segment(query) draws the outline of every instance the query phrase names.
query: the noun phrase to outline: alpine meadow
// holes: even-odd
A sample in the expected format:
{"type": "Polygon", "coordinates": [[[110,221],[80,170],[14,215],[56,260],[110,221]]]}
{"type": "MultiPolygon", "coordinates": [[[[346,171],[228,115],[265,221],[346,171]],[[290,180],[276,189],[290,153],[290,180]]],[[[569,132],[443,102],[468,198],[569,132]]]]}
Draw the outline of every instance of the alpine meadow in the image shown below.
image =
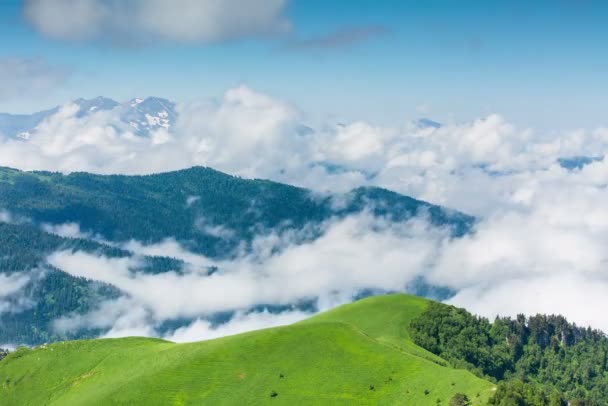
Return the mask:
{"type": "Polygon", "coordinates": [[[608,406],[608,250],[608,98],[608,1],[523,1],[221,0],[8,0],[0,2],[0,406],[213,405],[608,406]]]}

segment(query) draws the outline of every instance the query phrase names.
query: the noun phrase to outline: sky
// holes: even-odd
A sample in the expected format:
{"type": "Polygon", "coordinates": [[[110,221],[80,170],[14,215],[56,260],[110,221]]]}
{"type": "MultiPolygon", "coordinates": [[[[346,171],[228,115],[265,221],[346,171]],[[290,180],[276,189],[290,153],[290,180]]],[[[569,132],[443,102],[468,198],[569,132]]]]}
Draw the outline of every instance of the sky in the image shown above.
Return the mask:
{"type": "MultiPolygon", "coordinates": [[[[0,111],[27,112],[62,105],[22,138],[0,136],[0,165],[26,170],[83,171],[104,174],[150,174],[201,165],[246,178],[262,178],[309,188],[318,193],[339,193],[361,186],[377,186],[473,215],[478,219],[472,232],[456,240],[418,218],[407,224],[392,224],[365,216],[328,220],[321,237],[311,242],[271,232],[258,236],[260,251],[220,264],[225,273],[210,275],[199,266],[212,260],[187,251],[173,236],[152,247],[136,241],[124,242],[127,251],[183,258],[193,266],[193,273],[128,277],[129,264],[80,252],[54,252],[48,262],[68,273],[109,282],[130,294],[85,317],[59,321],[66,328],[83,325],[108,328],[111,335],[158,334],[148,320],[150,313],[157,322],[179,316],[200,317],[191,328],[174,334],[189,341],[304,318],[299,312],[277,316],[246,313],[253,305],[289,303],[314,296],[327,308],[350,300],[359,289],[403,290],[417,276],[457,292],[449,301],[484,316],[559,313],[578,323],[608,330],[608,320],[603,309],[608,292],[608,187],[608,128],[606,92],[608,88],[608,1],[445,1],[191,0],[9,0],[0,2],[0,111]],[[139,96],[167,97],[177,101],[175,124],[138,137],[119,109],[83,113],[69,100],[100,95],[123,101],[139,96]],[[209,311],[244,312],[220,332],[204,321],[209,311]],[[425,116],[442,123],[440,127],[419,126],[410,120],[425,116]],[[184,303],[194,290],[210,293],[199,303],[184,303]]],[[[7,287],[0,297],[20,291],[25,281],[0,272],[7,287]]],[[[82,237],[79,224],[55,224],[46,231],[82,237]]],[[[11,213],[0,206],[0,222],[16,221],[11,213]]]]}
{"type": "Polygon", "coordinates": [[[0,84],[15,84],[10,68],[1,69],[2,63],[15,58],[37,64],[36,71],[49,71],[35,90],[22,88],[11,95],[0,94],[0,112],[33,112],[80,97],[106,96],[122,101],[135,97],[160,96],[183,102],[218,97],[228,88],[243,84],[295,104],[314,120],[348,121],[362,118],[381,125],[397,125],[416,117],[429,117],[442,122],[461,122],[497,112],[519,125],[549,131],[595,127],[606,124],[608,76],[608,3],[601,1],[569,0],[547,1],[381,1],[260,0],[223,2],[222,11],[212,10],[211,1],[183,0],[172,2],[164,0],[116,2],[111,0],[6,0],[0,3],[0,84]]]}

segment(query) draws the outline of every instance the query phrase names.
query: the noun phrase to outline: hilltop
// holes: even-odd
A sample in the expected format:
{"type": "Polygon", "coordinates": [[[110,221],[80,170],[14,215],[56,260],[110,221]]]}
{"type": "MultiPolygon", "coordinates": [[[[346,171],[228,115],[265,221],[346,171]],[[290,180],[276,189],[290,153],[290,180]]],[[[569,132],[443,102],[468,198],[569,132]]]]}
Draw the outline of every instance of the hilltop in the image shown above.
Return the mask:
{"type": "Polygon", "coordinates": [[[408,332],[409,323],[424,312],[429,302],[424,299],[400,294],[372,297],[346,305],[293,325],[257,331],[219,339],[188,344],[177,344],[157,339],[133,338],[72,341],[16,351],[0,363],[0,397],[5,405],[77,405],[138,404],[154,405],[221,404],[398,404],[426,405],[447,404],[456,393],[466,394],[476,404],[485,403],[495,386],[465,370],[452,369],[446,362],[413,343],[408,332]]]}

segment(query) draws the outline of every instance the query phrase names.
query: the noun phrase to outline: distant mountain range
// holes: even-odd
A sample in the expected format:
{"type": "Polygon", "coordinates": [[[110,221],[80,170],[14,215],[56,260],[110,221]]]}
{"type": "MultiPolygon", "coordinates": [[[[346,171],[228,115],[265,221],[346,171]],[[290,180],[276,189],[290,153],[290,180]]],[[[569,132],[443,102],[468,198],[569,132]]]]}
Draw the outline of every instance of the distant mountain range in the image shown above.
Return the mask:
{"type": "MultiPolygon", "coordinates": [[[[128,125],[135,134],[141,136],[147,136],[151,132],[162,128],[171,130],[178,117],[175,103],[167,99],[157,97],[135,98],[123,103],[104,97],[100,96],[92,99],[79,98],[72,102],[80,108],[75,117],[82,118],[98,112],[115,110],[119,112],[121,121],[128,125]]],[[[60,105],[50,109],[30,114],[18,114],[0,113],[0,140],[3,136],[13,139],[28,140],[35,132],[37,126],[45,120],[59,111],[60,105]]],[[[430,128],[435,129],[439,128],[443,125],[426,117],[411,121],[413,126],[420,129],[430,128]]],[[[315,131],[311,128],[302,124],[298,129],[302,136],[315,131]]]]}
{"type": "MultiPolygon", "coordinates": [[[[166,99],[154,97],[149,97],[144,99],[136,98],[124,103],[120,103],[114,100],[100,96],[92,99],[79,98],[73,102],[79,107],[76,117],[84,117],[100,111],[118,110],[122,121],[130,126],[135,134],[141,136],[147,136],[150,132],[163,128],[168,130],[175,123],[177,116],[175,103],[166,99]]],[[[36,130],[36,127],[46,119],[58,112],[61,107],[54,108],[30,114],[16,114],[0,113],[0,134],[10,138],[28,140],[36,130]]]]}

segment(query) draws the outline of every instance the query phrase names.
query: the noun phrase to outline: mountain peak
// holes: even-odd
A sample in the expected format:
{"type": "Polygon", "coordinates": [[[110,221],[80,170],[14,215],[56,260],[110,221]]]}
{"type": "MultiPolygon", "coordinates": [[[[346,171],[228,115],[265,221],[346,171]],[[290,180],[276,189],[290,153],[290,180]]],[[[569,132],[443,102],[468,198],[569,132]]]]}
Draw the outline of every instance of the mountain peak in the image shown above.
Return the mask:
{"type": "MultiPolygon", "coordinates": [[[[134,133],[140,136],[146,136],[152,131],[162,129],[169,130],[177,119],[176,107],[175,103],[167,99],[156,97],[134,98],[124,103],[120,103],[112,99],[102,96],[98,96],[90,99],[78,98],[72,101],[79,107],[76,117],[82,118],[101,111],[110,111],[116,109],[120,112],[120,120],[129,125],[134,133]]],[[[35,132],[38,125],[45,119],[56,113],[60,107],[56,107],[52,109],[31,114],[16,115],[0,113],[0,135],[22,140],[28,140],[35,132]]]]}
{"type": "Polygon", "coordinates": [[[148,97],[144,99],[136,98],[123,105],[123,111],[121,115],[122,121],[130,125],[136,134],[144,136],[150,132],[160,129],[164,129],[169,130],[176,120],[177,116],[175,109],[175,103],[167,99],[155,97],[148,97]]]}

